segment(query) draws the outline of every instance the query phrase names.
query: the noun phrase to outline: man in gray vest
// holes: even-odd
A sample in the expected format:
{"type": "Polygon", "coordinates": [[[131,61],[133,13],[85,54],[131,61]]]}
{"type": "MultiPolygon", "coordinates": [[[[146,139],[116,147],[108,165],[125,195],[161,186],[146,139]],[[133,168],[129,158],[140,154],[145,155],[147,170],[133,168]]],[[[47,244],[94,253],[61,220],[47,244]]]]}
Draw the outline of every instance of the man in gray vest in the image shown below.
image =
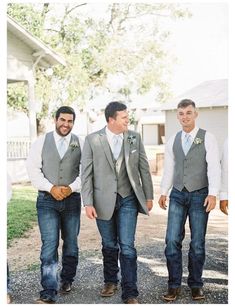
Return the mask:
{"type": "Polygon", "coordinates": [[[148,215],[153,205],[153,188],[149,166],[143,145],[139,134],[133,131],[128,130],[129,119],[126,105],[119,102],[110,102],[105,109],[105,114],[107,126],[101,130],[87,136],[84,145],[82,160],[82,197],[86,210],[86,215],[91,219],[96,218],[97,226],[102,238],[102,245],[104,282],[104,286],[100,293],[101,297],[109,297],[113,295],[117,289],[118,279],[118,259],[120,254],[122,300],[128,304],[138,304],[137,273],[137,255],[134,243],[138,211],[148,215]]]}
{"type": "Polygon", "coordinates": [[[31,147],[27,161],[27,168],[29,176],[33,186],[38,189],[37,205],[37,210],[38,220],[42,243],[41,252],[41,284],[43,289],[40,293],[40,297],[36,303],[55,303],[57,299],[58,283],[58,250],[60,235],[60,231],[63,242],[62,253],[62,269],[60,275],[61,282],[60,289],[62,293],[66,293],[70,292],[72,283],[76,274],[78,262],[78,252],[77,237],[79,233],[80,225],[81,201],[80,195],[81,181],[79,177],[80,169],[81,150],[79,140],[77,136],[71,133],[75,119],[75,112],[71,107],[63,106],[57,110],[55,117],[55,131],[50,132],[43,136],[39,137],[37,141],[31,147]]]}
{"type": "Polygon", "coordinates": [[[165,151],[164,172],[161,184],[161,195],[158,202],[161,208],[166,210],[167,207],[166,202],[168,192],[171,187],[167,229],[165,254],[167,261],[168,275],[168,291],[162,298],[167,301],[174,301],[180,292],[182,277],[182,244],[185,234],[185,225],[187,217],[189,217],[189,225],[191,233],[191,240],[188,255],[188,267],[189,273],[187,281],[189,287],[190,287],[193,300],[199,300],[204,299],[202,275],[205,258],[205,238],[209,212],[216,207],[216,195],[218,194],[220,186],[220,165],[219,152],[216,139],[212,134],[195,126],[195,121],[198,115],[194,102],[189,99],[184,99],[178,104],[177,111],[177,117],[182,127],[182,131],[180,131],[171,137],[166,145],[165,151]]]}

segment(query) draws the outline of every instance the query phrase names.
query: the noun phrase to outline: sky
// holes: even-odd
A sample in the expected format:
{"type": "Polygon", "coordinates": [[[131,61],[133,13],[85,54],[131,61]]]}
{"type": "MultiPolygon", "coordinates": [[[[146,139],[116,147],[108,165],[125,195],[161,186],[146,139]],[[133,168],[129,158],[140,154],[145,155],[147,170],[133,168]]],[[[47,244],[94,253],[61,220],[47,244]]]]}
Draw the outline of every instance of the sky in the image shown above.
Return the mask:
{"type": "MultiPolygon", "coordinates": [[[[229,1],[222,1],[218,2],[208,1],[184,1],[171,1],[189,9],[192,14],[191,18],[178,19],[175,21],[168,19],[165,25],[171,33],[170,40],[168,46],[170,52],[177,57],[178,62],[174,67],[172,73],[171,88],[174,96],[178,96],[193,87],[204,81],[228,78],[228,43],[229,25],[228,21],[229,7],[229,1]]],[[[97,9],[92,10],[94,15],[103,15],[103,5],[98,5],[97,9]]]]}
{"type": "Polygon", "coordinates": [[[172,82],[172,88],[175,94],[180,94],[194,86],[204,81],[208,80],[228,78],[228,5],[224,3],[189,3],[187,5],[192,13],[192,17],[181,21],[177,21],[171,29],[172,31],[172,47],[178,59],[178,63],[175,67],[172,82]]]}

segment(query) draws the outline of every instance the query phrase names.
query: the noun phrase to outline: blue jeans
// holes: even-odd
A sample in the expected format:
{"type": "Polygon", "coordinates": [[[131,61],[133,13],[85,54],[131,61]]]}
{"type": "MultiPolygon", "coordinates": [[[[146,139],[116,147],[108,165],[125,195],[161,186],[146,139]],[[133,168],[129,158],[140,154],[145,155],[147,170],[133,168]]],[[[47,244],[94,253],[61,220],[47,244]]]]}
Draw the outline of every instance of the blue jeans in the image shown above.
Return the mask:
{"type": "Polygon", "coordinates": [[[11,283],[10,279],[10,275],[8,261],[7,264],[7,293],[11,293],[12,291],[11,292],[11,287],[10,283],[11,283]]]}
{"type": "Polygon", "coordinates": [[[41,284],[44,290],[40,292],[40,297],[49,298],[55,301],[58,288],[58,252],[60,233],[61,230],[61,237],[63,241],[62,254],[62,268],[60,276],[61,280],[65,282],[72,282],[75,276],[78,263],[78,248],[77,239],[80,227],[81,202],[80,193],[73,193],[68,197],[61,201],[55,200],[49,193],[43,192],[39,192],[37,200],[37,208],[38,220],[42,243],[40,261],[41,259],[41,284]]]}
{"type": "Polygon", "coordinates": [[[118,265],[119,251],[120,249],[120,262],[122,281],[121,279],[122,295],[122,299],[124,300],[138,296],[137,283],[137,253],[134,244],[138,210],[138,206],[136,197],[134,194],[124,198],[119,195],[117,197],[115,210],[111,219],[109,221],[97,219],[97,224],[102,240],[102,245],[104,281],[106,283],[111,283],[118,284],[118,273],[119,269],[118,265]]]}
{"type": "Polygon", "coordinates": [[[191,234],[191,240],[188,255],[188,269],[189,273],[187,281],[190,288],[194,287],[198,288],[203,286],[202,277],[203,268],[205,260],[205,240],[208,218],[208,214],[204,205],[204,201],[208,194],[208,188],[205,188],[191,192],[183,191],[178,191],[177,189],[173,188],[170,195],[170,202],[169,206],[165,254],[167,261],[167,266],[169,275],[168,286],[170,288],[176,288],[181,286],[182,272],[182,242],[185,236],[185,225],[187,217],[189,217],[189,223],[191,234]]]}

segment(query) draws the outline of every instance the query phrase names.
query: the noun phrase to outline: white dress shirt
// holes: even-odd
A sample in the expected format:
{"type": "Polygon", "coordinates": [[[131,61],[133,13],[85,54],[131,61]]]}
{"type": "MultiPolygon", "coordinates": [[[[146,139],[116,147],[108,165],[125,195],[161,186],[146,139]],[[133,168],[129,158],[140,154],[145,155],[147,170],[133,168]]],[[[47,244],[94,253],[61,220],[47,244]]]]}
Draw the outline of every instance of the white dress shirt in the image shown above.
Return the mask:
{"type": "MultiPolygon", "coordinates": [[[[42,167],[42,156],[41,156],[45,138],[45,135],[43,135],[38,138],[32,145],[30,149],[28,157],[26,162],[26,166],[28,173],[30,179],[33,186],[37,189],[41,191],[45,191],[50,192],[52,187],[53,187],[53,184],[46,179],[43,174],[41,169],[42,167]]],[[[80,175],[68,186],[71,188],[72,192],[80,192],[81,190],[81,182],[80,175]]],[[[59,142],[61,138],[62,137],[55,132],[54,130],[53,134],[57,148],[58,148],[59,142]]],[[[70,133],[65,137],[67,141],[65,141],[67,148],[68,148],[71,138],[71,133],[70,133]]],[[[79,141],[81,149],[82,150],[84,142],[79,138],[79,141]]]]}
{"type": "Polygon", "coordinates": [[[222,155],[221,160],[221,179],[220,196],[220,200],[228,200],[228,139],[226,139],[224,143],[222,155]]]}
{"type": "MultiPolygon", "coordinates": [[[[106,127],[106,133],[108,142],[113,153],[113,151],[114,137],[118,135],[116,134],[115,134],[109,130],[107,126],[106,127]]],[[[122,143],[124,137],[123,134],[124,133],[118,134],[119,138],[120,137],[122,143]]]]}
{"type": "MultiPolygon", "coordinates": [[[[219,151],[217,141],[213,134],[206,131],[205,138],[206,161],[207,163],[207,173],[209,185],[209,195],[214,195],[215,197],[218,193],[220,188],[220,176],[221,172],[219,151]]],[[[167,195],[169,191],[173,184],[174,168],[175,162],[173,150],[173,146],[176,134],[171,136],[165,146],[164,163],[164,171],[160,186],[161,188],[161,195],[167,195]]],[[[199,129],[200,128],[196,127],[189,133],[193,140],[194,140],[199,129]]],[[[182,131],[181,142],[185,136],[186,132],[182,131]]]]}

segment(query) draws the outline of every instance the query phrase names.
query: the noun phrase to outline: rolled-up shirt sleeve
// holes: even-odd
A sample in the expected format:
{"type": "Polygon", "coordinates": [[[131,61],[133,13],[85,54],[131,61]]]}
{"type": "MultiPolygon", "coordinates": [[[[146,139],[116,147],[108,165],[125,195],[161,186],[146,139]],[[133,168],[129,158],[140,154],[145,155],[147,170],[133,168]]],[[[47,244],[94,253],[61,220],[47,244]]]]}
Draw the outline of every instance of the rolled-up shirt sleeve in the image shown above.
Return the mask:
{"type": "Polygon", "coordinates": [[[164,159],[164,170],[163,175],[160,186],[161,190],[161,195],[167,195],[169,191],[173,184],[173,180],[174,172],[175,161],[173,151],[173,145],[175,137],[175,135],[173,135],[168,141],[166,144],[165,148],[164,159]]]}
{"type": "Polygon", "coordinates": [[[26,167],[30,181],[35,188],[41,191],[45,191],[50,192],[52,187],[53,187],[53,184],[48,181],[49,180],[45,178],[43,173],[42,172],[42,158],[41,153],[42,155],[42,150],[45,138],[45,136],[40,136],[32,145],[30,149],[29,154],[26,161],[26,167]]]}
{"type": "Polygon", "coordinates": [[[221,169],[220,164],[220,157],[218,145],[217,141],[215,137],[215,136],[208,132],[206,132],[205,139],[206,158],[207,166],[207,173],[209,185],[209,195],[217,196],[219,192],[220,188],[221,169]]]}
{"type": "Polygon", "coordinates": [[[221,160],[221,179],[220,196],[220,200],[228,200],[228,141],[227,139],[224,143],[222,155],[221,160]]]}

